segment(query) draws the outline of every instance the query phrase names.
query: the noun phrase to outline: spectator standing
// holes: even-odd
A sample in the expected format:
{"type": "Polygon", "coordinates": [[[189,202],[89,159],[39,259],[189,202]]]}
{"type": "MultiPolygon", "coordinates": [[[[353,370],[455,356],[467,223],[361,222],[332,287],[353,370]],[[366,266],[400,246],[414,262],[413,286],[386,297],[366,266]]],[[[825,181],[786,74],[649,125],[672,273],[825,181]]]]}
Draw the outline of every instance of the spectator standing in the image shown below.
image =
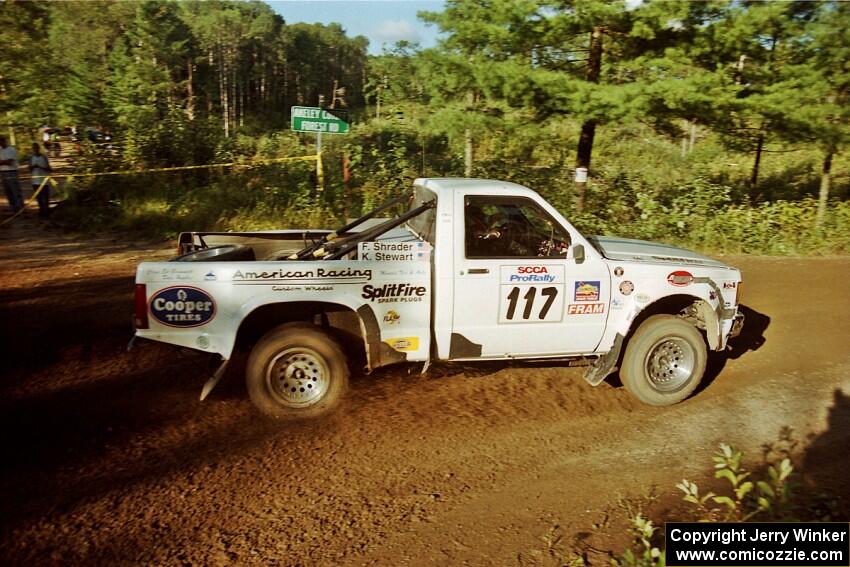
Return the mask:
{"type": "MultiPolygon", "coordinates": [[[[52,172],[47,156],[41,153],[39,143],[32,144],[33,153],[29,160],[29,166],[31,174],[32,186],[34,192],[39,188],[47,175],[52,172]]],[[[39,216],[46,218],[49,214],[50,185],[48,181],[43,187],[37,197],[39,208],[39,216]]]]}
{"type": "Polygon", "coordinates": [[[50,128],[44,124],[42,132],[42,141],[44,145],[46,151],[49,152],[51,144],[50,143],[50,128]]]}
{"type": "Polygon", "coordinates": [[[0,135],[0,175],[6,196],[9,203],[15,213],[23,208],[23,201],[20,187],[18,179],[18,164],[17,153],[14,147],[9,145],[6,136],[0,135]]]}
{"type": "MultiPolygon", "coordinates": [[[[52,156],[58,158],[61,154],[61,149],[59,133],[58,129],[54,129],[50,135],[50,145],[49,149],[52,156]]],[[[48,151],[48,147],[45,145],[45,151],[48,151]]]]}

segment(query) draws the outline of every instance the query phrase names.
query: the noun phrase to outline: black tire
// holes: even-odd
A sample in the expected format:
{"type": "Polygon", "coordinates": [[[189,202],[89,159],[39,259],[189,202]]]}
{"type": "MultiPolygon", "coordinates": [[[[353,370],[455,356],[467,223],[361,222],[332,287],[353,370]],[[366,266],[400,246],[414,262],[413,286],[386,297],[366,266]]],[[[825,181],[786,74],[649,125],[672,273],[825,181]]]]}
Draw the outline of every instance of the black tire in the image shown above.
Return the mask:
{"type": "Polygon", "coordinates": [[[263,413],[276,419],[302,419],[319,417],[334,409],[347,391],[349,372],[345,357],[337,342],[315,325],[297,324],[282,325],[270,331],[253,347],[247,363],[246,372],[247,390],[253,403],[263,413]]]}
{"type": "Polygon", "coordinates": [[[629,341],[624,354],[620,372],[620,376],[624,386],[633,396],[645,403],[656,406],[672,405],[688,398],[698,386],[705,372],[707,357],[706,343],[698,329],[682,318],[670,315],[655,315],[645,319],[629,341]]]}
{"type": "Polygon", "coordinates": [[[229,244],[227,245],[214,246],[184,254],[175,258],[170,261],[181,262],[203,262],[226,261],[255,261],[255,256],[254,251],[250,246],[237,244],[229,244]]]}

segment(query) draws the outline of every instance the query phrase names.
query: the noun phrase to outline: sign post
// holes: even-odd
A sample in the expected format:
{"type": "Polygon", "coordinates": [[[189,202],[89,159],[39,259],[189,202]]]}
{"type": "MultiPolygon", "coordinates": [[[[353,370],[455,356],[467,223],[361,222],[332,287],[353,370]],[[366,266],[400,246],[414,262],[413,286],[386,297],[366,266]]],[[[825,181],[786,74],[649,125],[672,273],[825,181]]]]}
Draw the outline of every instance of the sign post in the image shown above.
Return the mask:
{"type": "Polygon", "coordinates": [[[312,132],[317,134],[317,177],[321,177],[322,167],[321,163],[322,141],[322,134],[347,134],[349,130],[349,119],[347,110],[339,109],[327,109],[318,107],[291,106],[291,130],[298,132],[312,132]]]}

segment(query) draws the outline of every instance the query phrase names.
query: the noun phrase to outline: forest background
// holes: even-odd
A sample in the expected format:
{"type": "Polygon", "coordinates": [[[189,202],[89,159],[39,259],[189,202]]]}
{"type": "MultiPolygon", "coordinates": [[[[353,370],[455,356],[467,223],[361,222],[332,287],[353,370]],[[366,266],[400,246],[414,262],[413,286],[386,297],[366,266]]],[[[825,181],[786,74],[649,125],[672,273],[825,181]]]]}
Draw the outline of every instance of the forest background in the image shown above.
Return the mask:
{"type": "Polygon", "coordinates": [[[784,254],[850,252],[850,182],[846,150],[850,141],[850,3],[834,2],[523,0],[447,0],[444,11],[419,14],[442,32],[439,46],[426,49],[402,41],[378,56],[367,55],[368,39],[348,36],[340,25],[288,24],[264,2],[195,1],[6,2],[0,14],[0,130],[12,132],[23,155],[42,124],[97,129],[113,134],[111,145],[82,142],[73,164],[77,173],[235,162],[315,154],[315,136],[289,130],[291,105],[347,108],[352,121],[351,133],[323,138],[324,179],[320,188],[312,162],[73,179],[63,184],[55,220],[73,230],[107,230],[163,237],[185,230],[228,230],[333,226],[407,189],[415,177],[462,176],[511,180],[538,190],[584,233],[661,240],[709,251],[784,254]],[[589,183],[575,183],[575,168],[589,168],[589,183]]]}

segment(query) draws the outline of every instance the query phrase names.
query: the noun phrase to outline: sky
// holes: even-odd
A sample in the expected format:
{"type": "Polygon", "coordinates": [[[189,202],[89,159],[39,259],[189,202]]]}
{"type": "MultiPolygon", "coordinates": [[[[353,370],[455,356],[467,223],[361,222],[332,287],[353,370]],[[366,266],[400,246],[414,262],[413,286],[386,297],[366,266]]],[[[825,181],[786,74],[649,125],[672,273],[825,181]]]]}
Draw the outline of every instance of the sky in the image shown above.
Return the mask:
{"type": "Polygon", "coordinates": [[[418,11],[442,11],[443,0],[268,0],[268,4],[289,23],[305,22],[326,24],[335,22],[341,24],[350,38],[361,34],[369,39],[369,54],[380,54],[384,46],[390,47],[400,39],[418,43],[425,48],[435,46],[438,32],[434,26],[429,26],[417,19],[416,15],[418,11]]]}

